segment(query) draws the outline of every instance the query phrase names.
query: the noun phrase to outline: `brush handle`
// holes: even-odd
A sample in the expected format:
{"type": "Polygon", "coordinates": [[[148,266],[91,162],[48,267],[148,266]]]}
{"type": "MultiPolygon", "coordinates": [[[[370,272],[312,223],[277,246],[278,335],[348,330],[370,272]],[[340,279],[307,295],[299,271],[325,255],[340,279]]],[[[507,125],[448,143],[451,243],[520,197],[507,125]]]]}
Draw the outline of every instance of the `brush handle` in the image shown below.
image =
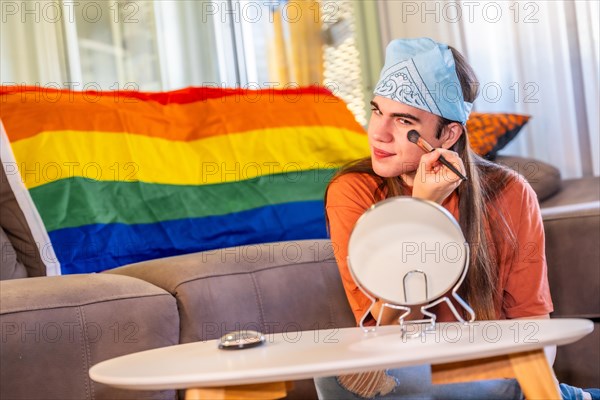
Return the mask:
{"type": "Polygon", "coordinates": [[[467,181],[469,179],[461,173],[455,166],[444,158],[442,154],[438,159],[441,163],[447,167],[454,173],[463,181],[467,181]]]}
{"type": "MultiPolygon", "coordinates": [[[[408,131],[408,140],[420,147],[423,151],[427,152],[431,152],[435,150],[426,140],[421,137],[419,133],[415,130],[408,131]]],[[[438,159],[441,163],[447,167],[459,177],[462,181],[466,181],[469,179],[461,173],[457,168],[443,157],[441,154],[438,159]]]]}

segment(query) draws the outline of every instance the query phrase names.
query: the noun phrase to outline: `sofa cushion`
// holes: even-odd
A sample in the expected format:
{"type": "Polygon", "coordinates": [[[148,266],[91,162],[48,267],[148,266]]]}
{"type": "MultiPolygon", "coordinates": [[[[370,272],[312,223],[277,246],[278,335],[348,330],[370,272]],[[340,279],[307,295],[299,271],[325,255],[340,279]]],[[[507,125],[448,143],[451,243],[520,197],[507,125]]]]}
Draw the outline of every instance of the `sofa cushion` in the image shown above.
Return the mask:
{"type": "Polygon", "coordinates": [[[497,155],[494,161],[510,168],[522,175],[528,182],[536,193],[539,203],[551,197],[561,190],[562,182],[560,172],[556,167],[541,161],[529,158],[507,155],[497,155]]]}
{"type": "Polygon", "coordinates": [[[0,323],[2,327],[2,341],[0,361],[0,397],[23,399],[107,399],[126,398],[175,399],[175,391],[145,392],[121,390],[90,381],[87,370],[94,364],[113,357],[154,348],[177,344],[179,321],[175,299],[165,291],[141,280],[125,276],[86,274],[82,275],[18,279],[0,282],[2,301],[0,305],[0,323]]]}
{"type": "Polygon", "coordinates": [[[368,155],[367,136],[344,102],[322,88],[253,91],[237,89],[193,88],[166,93],[118,93],[74,92],[22,87],[2,87],[0,111],[21,176],[44,222],[63,273],[95,272],[138,261],[244,244],[326,237],[323,197],[326,185],[338,167],[347,162],[368,155]]]}

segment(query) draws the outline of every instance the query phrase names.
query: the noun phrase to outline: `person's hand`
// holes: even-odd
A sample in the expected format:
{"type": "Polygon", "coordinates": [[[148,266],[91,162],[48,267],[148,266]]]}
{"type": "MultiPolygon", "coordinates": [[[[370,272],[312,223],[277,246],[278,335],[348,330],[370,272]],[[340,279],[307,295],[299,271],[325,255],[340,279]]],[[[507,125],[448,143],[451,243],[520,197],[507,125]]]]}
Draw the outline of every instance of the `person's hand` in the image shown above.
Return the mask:
{"type": "Polygon", "coordinates": [[[464,175],[466,175],[464,165],[457,153],[449,150],[438,148],[431,152],[423,155],[420,160],[419,167],[414,178],[413,197],[434,201],[440,204],[460,185],[461,179],[447,167],[438,160],[441,155],[464,175]]]}

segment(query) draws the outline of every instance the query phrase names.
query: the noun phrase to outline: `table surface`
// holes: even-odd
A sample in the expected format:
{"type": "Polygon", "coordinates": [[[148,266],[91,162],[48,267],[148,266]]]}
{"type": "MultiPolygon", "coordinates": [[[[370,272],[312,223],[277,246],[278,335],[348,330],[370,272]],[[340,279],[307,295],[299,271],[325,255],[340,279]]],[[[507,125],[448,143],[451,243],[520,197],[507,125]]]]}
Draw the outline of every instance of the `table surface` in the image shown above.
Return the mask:
{"type": "Polygon", "coordinates": [[[512,320],[475,322],[468,326],[457,323],[438,323],[435,331],[421,338],[411,339],[402,338],[398,326],[380,326],[376,332],[366,334],[359,328],[294,332],[266,334],[266,343],[257,347],[238,350],[220,350],[216,340],[177,345],[127,355],[102,362],[92,367],[89,372],[91,378],[95,381],[117,387],[144,390],[179,389],[197,387],[225,386],[305,379],[314,377],[423,364],[437,364],[489,357],[538,349],[550,345],[562,345],[574,342],[593,331],[593,322],[582,319],[553,319],[549,320],[512,320]]]}

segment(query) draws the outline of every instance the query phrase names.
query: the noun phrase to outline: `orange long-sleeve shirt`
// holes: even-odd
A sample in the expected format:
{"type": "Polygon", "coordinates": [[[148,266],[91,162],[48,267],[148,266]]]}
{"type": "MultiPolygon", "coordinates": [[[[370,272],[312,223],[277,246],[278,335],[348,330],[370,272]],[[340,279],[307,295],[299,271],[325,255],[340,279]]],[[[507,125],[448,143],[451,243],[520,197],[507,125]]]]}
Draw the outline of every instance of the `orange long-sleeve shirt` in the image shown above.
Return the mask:
{"type": "MultiPolygon", "coordinates": [[[[553,311],[548,282],[545,254],[543,226],[535,191],[520,177],[511,181],[497,197],[493,209],[501,209],[510,228],[515,234],[518,245],[517,253],[507,242],[500,242],[499,281],[499,294],[495,307],[497,319],[528,317],[547,314],[553,311]]],[[[328,189],[326,207],[331,238],[347,298],[358,323],[370,305],[370,300],[362,293],[353,279],[347,265],[348,245],[351,232],[358,218],[370,207],[378,201],[374,196],[378,183],[374,177],[367,174],[349,173],[335,179],[328,189]]],[[[458,221],[458,196],[455,191],[442,204],[458,221]]],[[[446,305],[442,304],[434,308],[438,321],[455,321],[454,316],[446,305]]]]}

